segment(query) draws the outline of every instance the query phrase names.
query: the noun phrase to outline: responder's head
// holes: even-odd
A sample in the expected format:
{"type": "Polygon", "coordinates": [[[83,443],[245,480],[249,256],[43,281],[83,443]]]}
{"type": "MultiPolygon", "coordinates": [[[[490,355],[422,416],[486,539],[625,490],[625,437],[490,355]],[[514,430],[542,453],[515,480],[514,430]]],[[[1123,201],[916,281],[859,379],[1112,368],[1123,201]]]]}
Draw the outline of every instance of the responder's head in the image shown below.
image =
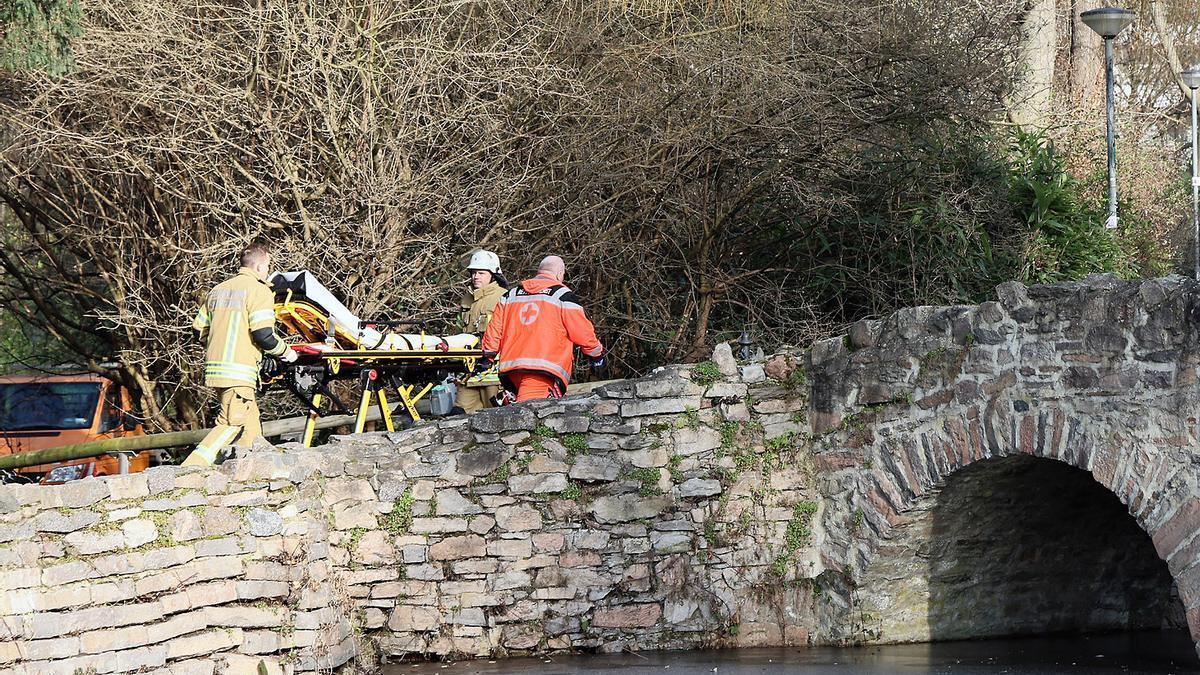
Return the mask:
{"type": "Polygon", "coordinates": [[[472,288],[479,289],[495,281],[503,286],[507,285],[504,280],[501,271],[499,257],[493,252],[485,250],[477,250],[472,255],[466,266],[469,274],[472,288]]]}
{"type": "Polygon", "coordinates": [[[538,271],[539,276],[548,276],[561,283],[565,275],[565,264],[561,257],[554,255],[544,257],[539,265],[538,271]]]}
{"type": "Polygon", "coordinates": [[[251,243],[243,249],[240,255],[240,263],[241,267],[250,269],[258,275],[260,279],[265,281],[269,272],[271,259],[269,248],[264,243],[255,241],[251,243]]]}

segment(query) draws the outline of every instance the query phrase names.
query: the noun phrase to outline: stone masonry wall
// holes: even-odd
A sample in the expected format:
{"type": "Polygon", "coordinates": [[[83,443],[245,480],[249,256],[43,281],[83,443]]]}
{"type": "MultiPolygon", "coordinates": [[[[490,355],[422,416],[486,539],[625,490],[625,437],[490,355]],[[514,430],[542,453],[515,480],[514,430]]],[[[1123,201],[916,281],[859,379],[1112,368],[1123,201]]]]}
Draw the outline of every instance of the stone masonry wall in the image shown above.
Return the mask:
{"type": "MultiPolygon", "coordinates": [[[[855,610],[825,622],[848,639],[886,642],[1018,633],[1043,624],[1058,630],[1125,629],[1145,624],[1138,610],[1179,597],[1194,639],[1200,641],[1200,470],[1195,458],[1200,441],[1200,285],[1181,276],[1134,282],[1099,274],[1082,282],[1030,286],[1009,282],[997,287],[998,300],[975,306],[907,308],[879,321],[859,321],[844,338],[816,342],[808,353],[814,459],[824,500],[822,564],[854,588],[855,610]],[[1024,597],[1011,584],[983,582],[998,575],[946,553],[964,541],[1002,561],[1018,543],[1025,548],[1023,583],[1054,578],[1054,569],[1034,570],[1032,566],[1066,556],[1060,548],[1069,537],[1053,535],[1049,526],[1036,538],[974,525],[981,519],[961,518],[962,510],[996,508],[1017,489],[1001,492],[998,476],[1020,456],[1057,461],[1084,472],[1083,481],[1116,497],[1122,522],[1094,522],[1079,511],[1071,533],[1101,532],[1083,565],[1133,552],[1112,550],[1115,541],[1134,542],[1148,559],[1123,559],[1104,570],[1120,577],[1088,596],[1076,594],[1082,610],[1028,618],[1028,609],[997,612],[987,620],[948,618],[987,610],[970,599],[988,588],[1006,602],[1040,593],[1062,602],[1062,584],[1028,589],[1024,597]],[[966,468],[987,462],[999,472],[945,517],[929,513],[945,500],[966,468]],[[1120,595],[1156,579],[1158,583],[1132,600],[1120,595]],[[1115,536],[1129,524],[1133,534],[1115,536]]],[[[1024,505],[1032,513],[1053,503],[1044,499],[1024,505]]],[[[1067,490],[1065,482],[1044,490],[1067,490]]],[[[1060,507],[1056,519],[1073,512],[1060,507]]]]}
{"type": "Polygon", "coordinates": [[[419,426],[403,432],[337,437],[327,446],[251,455],[211,469],[158,468],[130,476],[83,480],[60,486],[0,486],[0,669],[16,673],[132,672],[189,673],[374,669],[382,659],[401,655],[482,656],[548,651],[807,644],[818,627],[807,578],[818,573],[819,515],[807,447],[805,386],[791,356],[737,366],[725,346],[697,369],[668,367],[643,380],[610,384],[587,396],[520,405],[419,426]]]}
{"type": "MultiPolygon", "coordinates": [[[[853,326],[846,337],[819,342],[808,352],[737,364],[724,344],[703,365],[662,368],[646,379],[608,384],[587,395],[514,406],[418,426],[403,432],[338,437],[324,447],[255,454],[208,470],[161,467],[141,474],[47,486],[0,486],[0,670],[18,673],[88,672],[241,673],[371,669],[396,656],[497,656],[554,651],[816,644],[970,637],[938,617],[963,597],[929,556],[959,535],[950,520],[925,517],[962,468],[1021,454],[1058,461],[1090,473],[1132,516],[1170,572],[1194,637],[1200,639],[1200,473],[1194,460],[1200,429],[1200,294],[1194,282],[1177,278],[1131,283],[1101,276],[1081,284],[998,287],[999,300],[974,307],[919,307],[853,326]]],[[[1104,602],[1106,627],[1136,624],[1132,612],[1104,602]]],[[[1016,625],[996,620],[985,631],[1000,635],[1016,625]]],[[[1021,537],[1036,562],[1040,542],[1021,537]]],[[[971,492],[984,509],[991,488],[971,492]]],[[[975,544],[1012,547],[1012,537],[975,544]]],[[[1150,569],[1134,558],[1126,569],[1150,569]]]]}

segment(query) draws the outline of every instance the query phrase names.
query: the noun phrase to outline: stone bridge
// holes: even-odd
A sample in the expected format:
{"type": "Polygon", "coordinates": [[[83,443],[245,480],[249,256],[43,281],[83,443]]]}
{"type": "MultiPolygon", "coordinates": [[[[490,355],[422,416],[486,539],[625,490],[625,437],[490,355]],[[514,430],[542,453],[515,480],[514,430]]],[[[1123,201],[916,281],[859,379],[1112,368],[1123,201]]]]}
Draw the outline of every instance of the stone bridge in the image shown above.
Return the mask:
{"type": "Polygon", "coordinates": [[[1200,586],[1196,446],[1197,350],[1194,283],[1174,278],[1128,284],[1100,276],[1082,284],[998,287],[999,300],[974,307],[916,308],[852,327],[847,336],[751,363],[736,363],[725,346],[703,365],[663,368],[643,380],[609,384],[587,395],[495,410],[398,432],[335,437],[322,447],[257,454],[208,470],[162,467],[140,474],[53,486],[0,486],[0,669],[26,672],[283,672],[375,665],[399,656],[499,656],[533,652],[918,641],[1033,633],[1191,626],[1200,635],[1200,586]]]}

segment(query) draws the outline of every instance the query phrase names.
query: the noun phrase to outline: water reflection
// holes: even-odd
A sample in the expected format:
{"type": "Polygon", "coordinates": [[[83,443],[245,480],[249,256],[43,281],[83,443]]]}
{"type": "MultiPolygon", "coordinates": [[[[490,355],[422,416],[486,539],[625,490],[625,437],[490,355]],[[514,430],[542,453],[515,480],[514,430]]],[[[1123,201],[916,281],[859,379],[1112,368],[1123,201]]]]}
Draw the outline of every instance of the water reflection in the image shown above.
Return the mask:
{"type": "Polygon", "coordinates": [[[495,661],[431,662],[393,664],[384,669],[385,675],[497,675],[501,674],[544,675],[615,672],[624,675],[670,675],[714,673],[721,675],[771,675],[800,672],[810,675],[832,675],[902,673],[927,673],[1037,675],[1068,673],[1081,675],[1126,674],[1200,673],[1200,660],[1186,631],[1155,631],[1084,637],[1029,638],[852,648],[770,649],[675,652],[648,652],[637,654],[557,656],[543,659],[512,659],[495,661]]]}

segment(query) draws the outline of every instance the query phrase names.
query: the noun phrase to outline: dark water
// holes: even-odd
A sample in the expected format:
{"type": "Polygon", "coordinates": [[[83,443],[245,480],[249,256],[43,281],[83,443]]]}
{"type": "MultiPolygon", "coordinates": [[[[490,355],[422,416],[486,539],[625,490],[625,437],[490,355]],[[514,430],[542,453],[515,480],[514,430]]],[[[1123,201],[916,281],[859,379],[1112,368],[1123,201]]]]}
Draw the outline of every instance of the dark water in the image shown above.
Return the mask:
{"type": "Polygon", "coordinates": [[[579,655],[485,661],[397,663],[384,668],[385,675],[490,675],[507,674],[538,675],[619,673],[623,675],[698,675],[708,673],[720,675],[771,675],[800,672],[815,675],[832,675],[900,673],[945,673],[1035,675],[1062,673],[1085,675],[1126,673],[1131,674],[1200,673],[1200,660],[1188,635],[1182,632],[1148,632],[1085,637],[1047,637],[852,648],[807,648],[625,653],[616,655],[579,655]]]}

